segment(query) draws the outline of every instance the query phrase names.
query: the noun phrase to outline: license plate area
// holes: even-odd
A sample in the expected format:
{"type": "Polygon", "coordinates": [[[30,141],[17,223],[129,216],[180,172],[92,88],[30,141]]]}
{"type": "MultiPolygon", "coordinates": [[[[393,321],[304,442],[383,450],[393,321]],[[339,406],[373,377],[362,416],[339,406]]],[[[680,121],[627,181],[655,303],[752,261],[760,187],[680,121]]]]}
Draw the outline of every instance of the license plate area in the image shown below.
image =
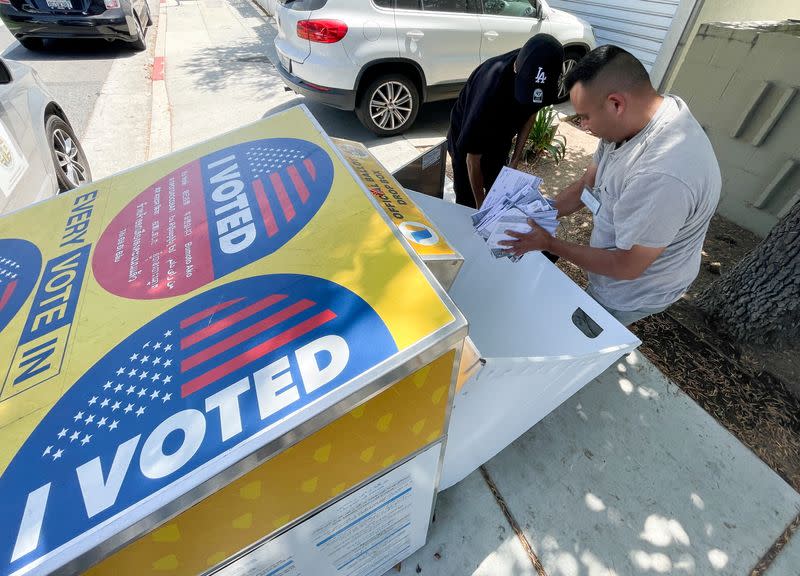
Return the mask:
{"type": "Polygon", "coordinates": [[[291,60],[286,56],[279,52],[278,53],[279,62],[286,71],[290,73],[292,72],[291,67],[291,60]]]}
{"type": "Polygon", "coordinates": [[[73,10],[72,0],[46,0],[46,3],[49,8],[55,10],[73,10]]]}

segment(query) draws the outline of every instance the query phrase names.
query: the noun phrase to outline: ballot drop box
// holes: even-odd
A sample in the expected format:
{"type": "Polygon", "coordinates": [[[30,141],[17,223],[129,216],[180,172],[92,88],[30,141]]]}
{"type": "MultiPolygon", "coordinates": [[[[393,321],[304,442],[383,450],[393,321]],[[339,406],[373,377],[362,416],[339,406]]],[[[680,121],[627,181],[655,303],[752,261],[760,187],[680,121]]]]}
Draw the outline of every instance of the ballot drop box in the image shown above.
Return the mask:
{"type": "Polygon", "coordinates": [[[444,489],[461,480],[512,442],[622,356],[639,346],[639,340],[540,253],[528,253],[518,262],[492,256],[483,239],[474,232],[470,216],[475,210],[410,191],[409,196],[435,225],[437,230],[463,255],[464,263],[448,292],[469,322],[469,337],[464,350],[461,374],[448,429],[448,437],[440,489],[444,489]]]}
{"type": "Polygon", "coordinates": [[[380,574],[424,544],[438,481],[466,321],[304,107],[299,107],[0,219],[0,442],[0,574],[183,575],[206,573],[278,575],[380,574]]]}

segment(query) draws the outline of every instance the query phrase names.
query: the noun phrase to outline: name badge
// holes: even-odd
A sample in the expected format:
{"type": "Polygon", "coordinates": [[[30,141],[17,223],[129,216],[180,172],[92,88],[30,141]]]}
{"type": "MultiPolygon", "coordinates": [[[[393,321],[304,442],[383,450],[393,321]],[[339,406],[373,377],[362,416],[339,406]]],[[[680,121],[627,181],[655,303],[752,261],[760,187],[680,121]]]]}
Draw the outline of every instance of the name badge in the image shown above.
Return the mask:
{"type": "Polygon", "coordinates": [[[595,189],[594,190],[584,187],[580,198],[582,202],[594,215],[598,214],[601,207],[601,203],[599,191],[595,189]]]}

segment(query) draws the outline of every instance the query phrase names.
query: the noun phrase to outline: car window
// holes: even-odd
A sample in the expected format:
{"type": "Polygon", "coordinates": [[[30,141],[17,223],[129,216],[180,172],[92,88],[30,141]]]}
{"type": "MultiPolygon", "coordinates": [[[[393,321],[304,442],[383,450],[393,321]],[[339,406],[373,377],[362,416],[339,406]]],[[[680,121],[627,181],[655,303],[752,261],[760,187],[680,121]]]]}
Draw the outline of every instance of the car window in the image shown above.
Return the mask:
{"type": "Polygon", "coordinates": [[[326,4],[328,0],[278,0],[278,2],[286,8],[291,10],[304,11],[314,11],[323,8],[326,4]]]}
{"type": "Polygon", "coordinates": [[[396,0],[396,8],[406,10],[420,10],[421,8],[419,0],[396,0]]]}
{"type": "Polygon", "coordinates": [[[539,11],[539,2],[536,0],[483,0],[484,14],[519,17],[537,18],[539,11]]]}
{"type": "Polygon", "coordinates": [[[433,11],[457,13],[467,13],[471,12],[468,7],[468,0],[422,0],[424,10],[429,11],[433,11]]]}
{"type": "Polygon", "coordinates": [[[393,6],[393,0],[373,0],[373,3],[377,6],[383,8],[392,8],[393,6]]]}

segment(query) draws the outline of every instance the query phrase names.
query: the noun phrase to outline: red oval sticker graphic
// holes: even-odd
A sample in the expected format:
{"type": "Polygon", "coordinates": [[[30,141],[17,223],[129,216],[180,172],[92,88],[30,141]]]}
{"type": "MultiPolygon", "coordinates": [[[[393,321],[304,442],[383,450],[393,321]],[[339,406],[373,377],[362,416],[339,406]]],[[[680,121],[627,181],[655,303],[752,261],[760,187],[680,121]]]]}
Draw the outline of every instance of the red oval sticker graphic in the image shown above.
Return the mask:
{"type": "Polygon", "coordinates": [[[252,141],[223,149],[178,168],[143,191],[116,216],[102,234],[92,260],[93,272],[99,283],[109,292],[132,299],[159,299],[186,294],[277,250],[292,238],[313,218],[329,194],[333,179],[333,164],[328,154],[316,144],[300,139],[277,138],[252,141]]]}

